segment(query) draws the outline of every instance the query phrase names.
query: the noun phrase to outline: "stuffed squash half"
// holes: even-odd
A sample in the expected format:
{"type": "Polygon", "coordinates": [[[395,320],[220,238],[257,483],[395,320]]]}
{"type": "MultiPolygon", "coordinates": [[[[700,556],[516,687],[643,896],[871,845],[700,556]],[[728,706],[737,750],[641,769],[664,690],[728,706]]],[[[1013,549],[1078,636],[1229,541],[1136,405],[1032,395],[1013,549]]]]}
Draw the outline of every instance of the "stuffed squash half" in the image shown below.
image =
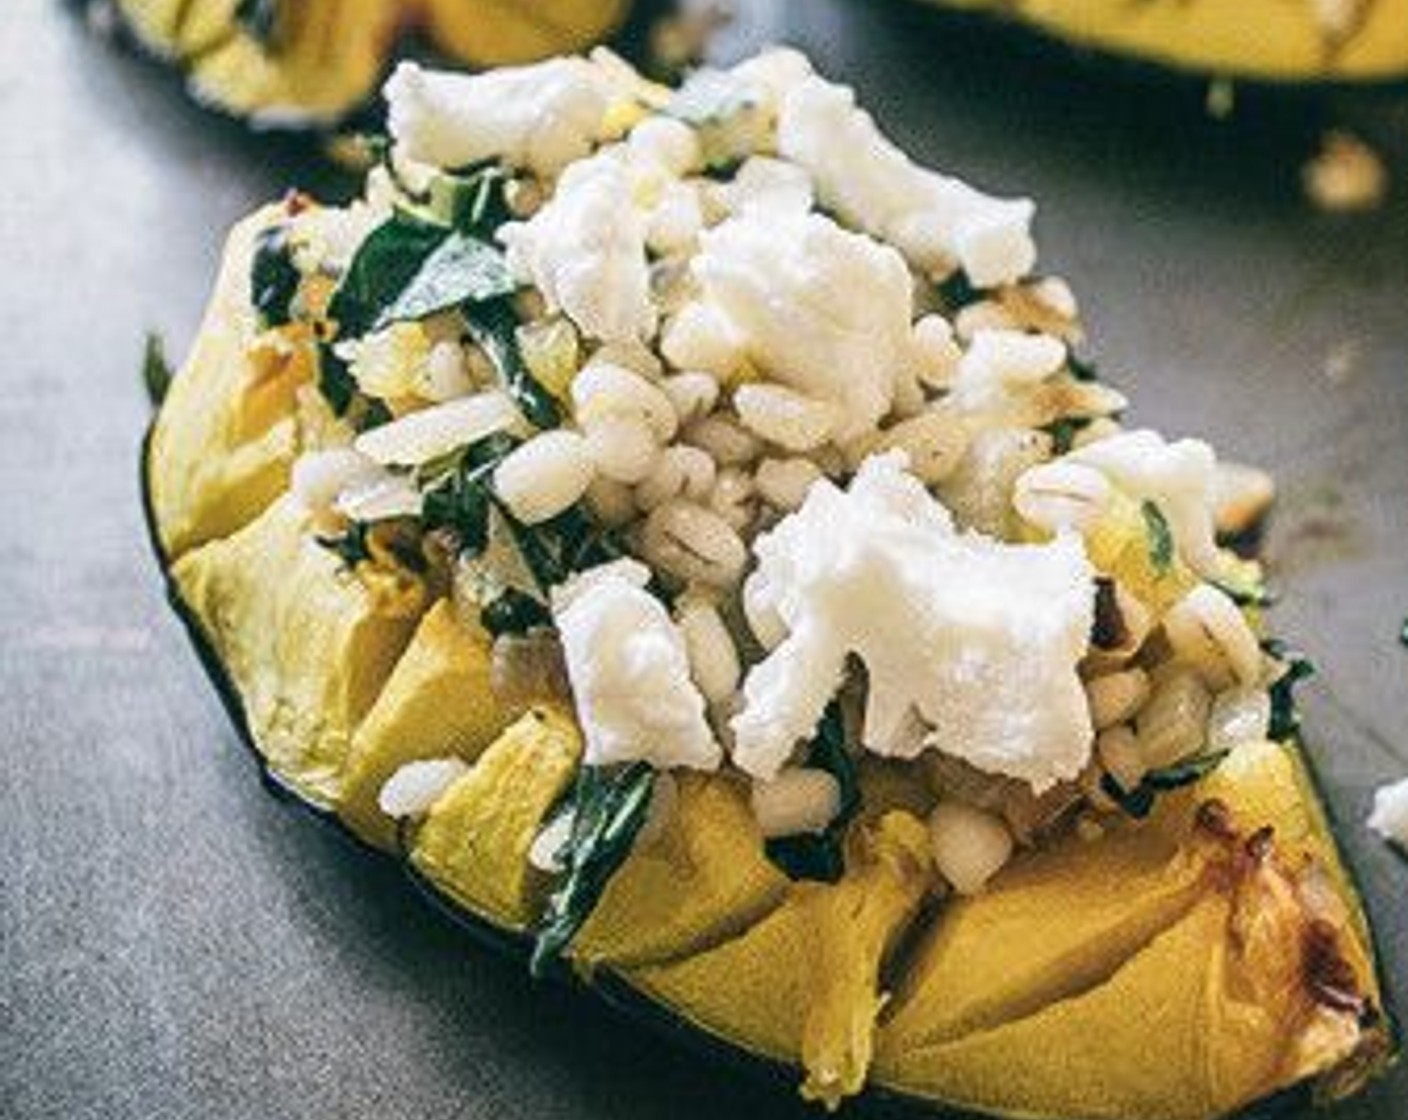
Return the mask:
{"type": "Polygon", "coordinates": [[[1365,82],[1397,80],[1408,76],[1408,0],[1252,0],[1234,5],[1207,0],[927,0],[937,5],[1027,26],[1077,47],[1135,58],[1170,67],[1231,77],[1282,82],[1365,82]]]}
{"type": "Polygon", "coordinates": [[[205,325],[157,415],[145,455],[149,509],[175,597],[212,655],[270,775],[373,845],[400,852],[418,879],[455,909],[532,943],[532,963],[645,1003],[736,1049],[799,1068],[803,1095],[832,1106],[867,1086],[998,1115],[1203,1120],[1295,1086],[1329,1099],[1354,1091],[1392,1056],[1369,930],[1301,760],[1291,689],[1305,665],[1265,634],[1260,569],[1221,546],[1271,499],[1265,475],[1217,460],[1209,445],[1123,424],[1124,399],[1081,360],[1078,305],[1060,278],[1036,275],[1029,200],[996,198],[908,160],[854,101],[795,52],[778,49],[665,90],[604,52],[470,77],[401,66],[387,85],[391,142],[362,199],[337,209],[294,194],[235,228],[205,325]]]}

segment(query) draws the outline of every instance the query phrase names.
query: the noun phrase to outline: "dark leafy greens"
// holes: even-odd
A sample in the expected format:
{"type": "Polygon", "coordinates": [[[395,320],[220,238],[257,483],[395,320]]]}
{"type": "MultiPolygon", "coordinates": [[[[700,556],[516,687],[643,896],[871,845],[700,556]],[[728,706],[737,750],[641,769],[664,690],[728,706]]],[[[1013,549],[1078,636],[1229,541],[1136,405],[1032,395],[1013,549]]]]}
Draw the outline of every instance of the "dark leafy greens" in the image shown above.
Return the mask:
{"type": "Polygon", "coordinates": [[[1275,591],[1261,581],[1234,582],[1226,580],[1208,580],[1212,585],[1220,590],[1239,606],[1249,606],[1264,608],[1274,605],[1278,598],[1275,591]]]}
{"type": "Polygon", "coordinates": [[[276,46],[276,39],[279,29],[281,0],[239,0],[233,15],[234,22],[266,49],[276,46]]]}
{"type": "Polygon", "coordinates": [[[356,338],[378,328],[387,312],[418,279],[429,261],[454,232],[449,227],[422,220],[403,211],[397,211],[363,240],[329,302],[328,315],[337,325],[339,339],[356,338]]]}
{"type": "Polygon", "coordinates": [[[422,319],[464,303],[476,303],[513,293],[515,285],[499,249],[472,235],[452,229],[425,257],[418,270],[396,297],[379,312],[372,326],[372,330],[379,330],[395,322],[422,319]]]}
{"type": "Polygon", "coordinates": [[[833,703],[824,715],[804,762],[807,767],[825,770],[837,780],[841,793],[839,813],[821,833],[774,838],[768,841],[766,847],[767,856],[792,878],[832,882],[840,878],[844,870],[843,839],[848,825],[860,806],[861,798],[856,762],[846,747],[840,707],[833,703]]]}
{"type": "Polygon", "coordinates": [[[265,329],[286,325],[292,320],[292,303],[300,285],[301,275],[293,262],[287,228],[281,224],[264,229],[256,238],[250,272],[251,301],[265,329]]]}
{"type": "Polygon", "coordinates": [[[532,376],[523,360],[518,347],[517,336],[518,320],[509,301],[504,297],[466,306],[465,311],[472,337],[490,358],[503,384],[527,419],[539,428],[556,427],[562,420],[557,400],[532,376]]]}
{"type": "Polygon", "coordinates": [[[1174,539],[1170,526],[1162,510],[1156,502],[1146,499],[1141,504],[1141,511],[1146,527],[1150,560],[1156,572],[1160,575],[1166,575],[1172,568],[1175,557],[1174,539]]]}
{"type": "Polygon", "coordinates": [[[1077,434],[1092,422],[1092,418],[1079,416],[1061,417],[1041,429],[1052,437],[1054,455],[1064,455],[1072,449],[1077,434]]]}
{"type": "Polygon", "coordinates": [[[1277,639],[1268,639],[1262,642],[1262,649],[1285,666],[1282,673],[1270,686],[1271,715],[1268,732],[1270,738],[1279,742],[1294,738],[1299,730],[1301,721],[1293,690],[1298,684],[1314,675],[1315,667],[1308,657],[1277,639]]]}
{"type": "Polygon", "coordinates": [[[594,909],[612,875],[624,861],[647,818],[656,773],[648,763],[638,762],[622,767],[582,767],[571,799],[572,825],[562,854],[566,868],[562,881],[550,897],[536,937],[530,968],[536,977],[546,974],[594,909]]]}
{"type": "Polygon", "coordinates": [[[1194,784],[1213,771],[1229,755],[1227,749],[1194,756],[1166,767],[1150,771],[1133,790],[1126,790],[1109,774],[1104,775],[1101,782],[1102,790],[1128,814],[1138,820],[1148,816],[1160,794],[1194,784]]]}
{"type": "Polygon", "coordinates": [[[335,554],[347,570],[353,569],[361,562],[370,560],[372,556],[369,545],[368,535],[371,527],[369,523],[353,521],[342,533],[330,536],[320,536],[316,538],[318,544],[335,554]]]}
{"type": "Polygon", "coordinates": [[[165,356],[163,340],[156,332],[148,332],[145,341],[142,368],[143,383],[150,403],[154,406],[160,405],[169,389],[173,376],[173,372],[165,356]]]}

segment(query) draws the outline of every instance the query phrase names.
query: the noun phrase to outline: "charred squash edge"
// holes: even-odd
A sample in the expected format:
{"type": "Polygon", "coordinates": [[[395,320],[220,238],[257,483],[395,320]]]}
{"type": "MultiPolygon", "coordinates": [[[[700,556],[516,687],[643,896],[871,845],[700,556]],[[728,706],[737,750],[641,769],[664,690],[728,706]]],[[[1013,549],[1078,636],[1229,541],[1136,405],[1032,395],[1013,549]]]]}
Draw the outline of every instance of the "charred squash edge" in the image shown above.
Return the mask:
{"type": "MultiPolygon", "coordinates": [[[[256,767],[265,790],[328,827],[371,858],[396,861],[421,899],[478,943],[505,957],[526,965],[534,944],[530,934],[509,930],[454,900],[413,867],[409,860],[373,847],[340,819],[332,808],[309,799],[276,773],[259,752],[249,728],[241,697],[196,617],[171,577],[170,562],[160,540],[150,494],[150,453],[155,417],[140,442],[139,487],[148,543],[158,565],[168,603],[177,616],[244,749],[256,767]]],[[[701,1058],[725,1062],[761,1084],[785,1085],[792,1092],[803,1073],[799,1064],[763,1056],[692,1022],[635,988],[617,971],[605,965],[594,970],[590,980],[568,968],[552,971],[553,982],[592,994],[622,1019],[642,1026],[701,1058]]],[[[851,1114],[969,1117],[991,1116],[960,1109],[939,1100],[869,1082],[860,1095],[847,1101],[851,1114]]],[[[1379,983],[1389,1051],[1396,1058],[1402,1040],[1399,1016],[1392,1005],[1385,963],[1355,870],[1335,843],[1335,848],[1365,933],[1379,983]]],[[[1237,1112],[1233,1120],[1272,1120],[1314,1103],[1317,1077],[1280,1091],[1237,1112]]],[[[1297,756],[1321,818],[1329,829],[1336,823],[1331,809],[1320,794],[1318,774],[1306,751],[1298,745],[1297,756]]]]}

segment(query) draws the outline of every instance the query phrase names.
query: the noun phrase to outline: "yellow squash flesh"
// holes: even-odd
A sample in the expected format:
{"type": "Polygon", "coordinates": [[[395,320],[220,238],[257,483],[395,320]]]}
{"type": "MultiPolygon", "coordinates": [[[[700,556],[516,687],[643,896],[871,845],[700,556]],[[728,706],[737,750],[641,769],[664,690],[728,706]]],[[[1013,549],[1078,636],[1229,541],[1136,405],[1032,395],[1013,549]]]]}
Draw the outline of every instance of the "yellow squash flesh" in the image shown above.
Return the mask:
{"type": "Polygon", "coordinates": [[[1027,24],[1074,45],[1139,58],[1163,65],[1224,75],[1280,81],[1369,81],[1408,76],[1408,0],[1352,0],[1336,7],[1309,0],[1247,0],[1243,3],[1225,3],[1220,0],[1026,0],[928,0],[950,8],[982,12],[1027,24]],[[1319,15],[1332,8],[1340,9],[1332,18],[1319,15]]]}
{"type": "Polygon", "coordinates": [[[331,124],[369,101],[401,38],[410,31],[424,31],[442,52],[470,67],[526,62],[584,49],[606,37],[625,20],[630,0],[263,0],[272,23],[267,38],[237,19],[239,0],[117,0],[117,7],[136,38],[147,50],[185,69],[193,96],[219,109],[264,125],[331,124]]]}
{"type": "MultiPolygon", "coordinates": [[[[1385,1020],[1357,1014],[1380,1004],[1369,931],[1295,747],[1265,743],[1242,747],[1194,789],[1164,797],[1147,823],[1112,823],[1099,840],[1068,838],[1020,856],[977,897],[937,899],[922,819],[930,800],[919,773],[867,759],[860,780],[867,803],[846,836],[847,872],[837,884],[791,883],[769,862],[742,783],[727,775],[679,775],[672,815],[624,861],[570,950],[586,982],[607,971],[680,1020],[751,1053],[803,1067],[805,1093],[830,1106],[868,1082],[928,1100],[1019,1116],[1183,1120],[1216,1117],[1285,1086],[1313,1079],[1330,1094],[1349,1092],[1386,1060],[1391,1041],[1385,1020]]],[[[399,836],[375,806],[381,783],[405,761],[452,754],[470,767],[403,836],[416,871],[464,909],[510,932],[530,929],[553,882],[527,860],[534,839],[577,775],[583,743],[570,715],[537,707],[513,722],[490,692],[488,638],[441,601],[424,614],[390,605],[313,538],[305,516],[283,489],[296,432],[261,459],[266,433],[292,421],[288,394],[251,371],[247,271],[249,238],[269,219],[265,211],[237,230],[201,336],[158,415],[146,462],[155,532],[170,553],[173,584],[236,689],[252,739],[275,775],[379,845],[399,836]]],[[[1112,565],[1131,552],[1112,535],[1112,565]]]]}
{"type": "Polygon", "coordinates": [[[362,838],[379,847],[392,849],[396,840],[395,824],[376,806],[380,788],[400,766],[415,760],[453,756],[472,762],[508,725],[509,715],[490,692],[490,638],[483,630],[462,625],[448,600],[440,600],[426,613],[382,692],[355,734],[340,785],[338,814],[362,838]]]}
{"type": "Polygon", "coordinates": [[[549,708],[534,708],[512,725],[437,802],[416,833],[410,852],[411,862],[427,879],[474,912],[514,931],[526,928],[538,916],[550,879],[528,863],[529,850],[550,809],[567,791],[575,775],[582,748],[580,736],[571,718],[549,708]]]}
{"type": "Polygon", "coordinates": [[[585,971],[600,965],[631,968],[690,955],[746,928],[782,901],[788,880],[764,857],[761,837],[741,783],[725,777],[684,774],[678,781],[678,800],[668,825],[654,842],[639,847],[616,872],[593,913],[574,940],[574,959],[585,971]]]}
{"type": "Polygon", "coordinates": [[[312,356],[308,343],[295,332],[270,338],[267,344],[252,348],[258,330],[250,299],[250,263],[257,235],[280,219],[280,207],[268,205],[240,222],[228,237],[216,284],[190,355],[169,390],[151,436],[151,455],[163,468],[150,473],[149,494],[162,547],[172,557],[206,542],[229,535],[250,522],[287,488],[290,468],[299,446],[293,398],[298,386],[311,378],[312,356]]]}
{"type": "Polygon", "coordinates": [[[415,618],[385,615],[359,581],[340,568],[338,558],[315,542],[297,505],[286,495],[231,537],[209,543],[181,557],[171,570],[175,583],[238,691],[253,739],[275,773],[315,803],[333,804],[356,727],[373,704],[412,635],[415,618]]]}

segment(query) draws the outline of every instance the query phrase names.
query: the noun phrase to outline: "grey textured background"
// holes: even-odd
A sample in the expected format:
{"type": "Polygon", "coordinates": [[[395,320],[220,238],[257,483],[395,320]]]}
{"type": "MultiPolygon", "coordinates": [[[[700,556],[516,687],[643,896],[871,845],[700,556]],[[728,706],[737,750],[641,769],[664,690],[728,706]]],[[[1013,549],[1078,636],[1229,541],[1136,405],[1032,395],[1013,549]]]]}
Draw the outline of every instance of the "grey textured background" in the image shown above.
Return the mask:
{"type": "MultiPolygon", "coordinates": [[[[296,142],[255,137],[184,102],[172,80],[97,40],[56,3],[4,0],[0,41],[0,553],[0,1117],[15,1118],[617,1117],[794,1114],[790,1095],[709,1066],[570,995],[535,986],[421,906],[396,874],[263,794],[163,599],[143,538],[134,475],[146,409],[136,374],[144,328],[163,330],[177,352],[191,339],[225,226],[290,183],[338,189],[296,142]]],[[[1379,921],[1393,987],[1408,1002],[1408,867],[1362,830],[1372,784],[1408,772],[1408,655],[1395,641],[1408,596],[1408,93],[1245,92],[1230,123],[1205,119],[1198,85],[1107,64],[1089,68],[1016,39],[969,33],[917,10],[872,0],[751,3],[717,48],[724,58],[769,37],[805,45],[829,74],[853,82],[893,134],[923,157],[987,184],[1036,195],[1045,267],[1068,275],[1084,302],[1096,359],[1135,396],[1136,416],[1172,433],[1205,432],[1226,451],[1275,468],[1285,495],[1272,547],[1285,600],[1277,626],[1316,654],[1324,673],[1306,693],[1311,741],[1379,921]],[[1357,124],[1394,162],[1400,190],[1388,210],[1353,220],[1316,215],[1299,198],[1295,169],[1319,129],[1327,123],[1357,124]]],[[[1337,1113],[1346,1120],[1404,1120],[1408,1069],[1337,1113]]]]}

